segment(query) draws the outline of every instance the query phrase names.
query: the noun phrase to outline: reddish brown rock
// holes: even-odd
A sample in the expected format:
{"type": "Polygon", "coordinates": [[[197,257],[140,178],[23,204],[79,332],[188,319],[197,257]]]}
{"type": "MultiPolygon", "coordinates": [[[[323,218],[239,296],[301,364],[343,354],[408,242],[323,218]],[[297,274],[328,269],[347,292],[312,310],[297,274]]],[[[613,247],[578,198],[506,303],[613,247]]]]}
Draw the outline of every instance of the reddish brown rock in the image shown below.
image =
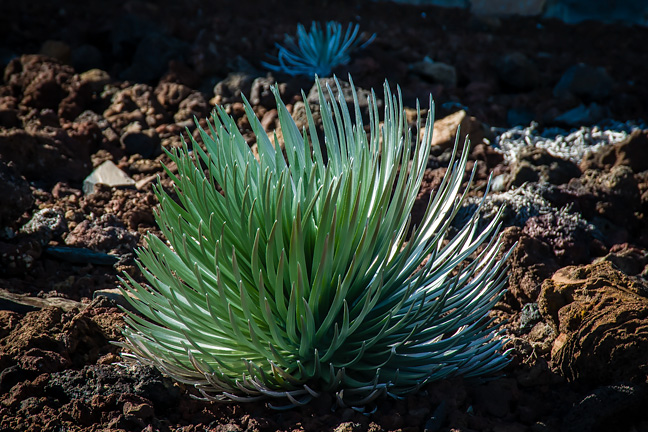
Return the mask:
{"type": "Polygon", "coordinates": [[[18,129],[0,130],[0,155],[7,160],[13,161],[18,171],[29,180],[40,180],[53,181],[70,180],[77,181],[82,179],[90,168],[89,159],[89,149],[69,136],[63,129],[48,128],[38,131],[30,131],[18,129]]]}
{"type": "Polygon", "coordinates": [[[60,118],[71,121],[78,117],[92,101],[93,97],[93,89],[94,83],[90,81],[83,81],[79,75],[75,75],[69,88],[68,94],[61,102],[57,111],[60,118]]]}
{"type": "Polygon", "coordinates": [[[648,286],[621,273],[608,262],[602,262],[597,264],[565,267],[544,282],[538,303],[543,316],[554,328],[558,334],[552,350],[552,360],[554,367],[569,380],[585,382],[592,386],[623,381],[643,381],[648,373],[648,286]]]}
{"type": "MultiPolygon", "coordinates": [[[[0,356],[10,363],[17,362],[23,369],[50,372],[60,370],[66,366],[93,363],[103,355],[116,352],[118,348],[110,344],[108,340],[120,340],[123,314],[111,302],[104,298],[99,298],[82,311],[75,310],[66,313],[60,308],[52,307],[28,313],[20,320],[19,324],[13,326],[8,335],[0,341],[0,356]]],[[[0,368],[9,366],[0,361],[0,368]]]]}
{"type": "Polygon", "coordinates": [[[20,126],[18,115],[19,113],[17,107],[18,101],[15,96],[6,95],[0,97],[0,126],[8,128],[16,127],[20,126]]]}
{"type": "Polygon", "coordinates": [[[4,202],[12,204],[0,206],[0,227],[8,226],[12,224],[26,211],[33,205],[33,199],[29,184],[18,172],[12,162],[5,163],[0,157],[0,187],[4,202]]]}
{"type": "Polygon", "coordinates": [[[24,55],[12,60],[5,70],[4,81],[10,85],[15,95],[21,99],[20,105],[40,109],[49,108],[57,111],[59,103],[68,95],[74,71],[70,66],[64,65],[53,59],[39,55],[24,55]]]}
{"type": "Polygon", "coordinates": [[[107,119],[114,129],[120,131],[128,125],[134,122],[138,122],[143,128],[150,127],[154,128],[169,121],[169,116],[159,101],[157,96],[154,91],[150,86],[143,84],[136,84],[118,91],[113,97],[111,104],[108,109],[104,111],[103,116],[107,119]]]}
{"type": "Polygon", "coordinates": [[[519,227],[509,227],[502,232],[505,251],[517,242],[508,262],[510,266],[509,275],[509,290],[520,304],[532,303],[536,301],[540,292],[542,282],[553,274],[559,267],[550,246],[542,241],[524,234],[519,227]]]}
{"type": "Polygon", "coordinates": [[[594,243],[599,242],[593,238],[592,230],[588,229],[587,223],[575,214],[562,211],[551,212],[532,217],[527,220],[523,229],[524,233],[551,246],[553,253],[561,265],[570,265],[590,262],[590,250],[596,250],[594,243]]]}
{"type": "Polygon", "coordinates": [[[478,161],[480,161],[479,168],[484,170],[490,175],[491,171],[495,169],[498,165],[503,163],[504,157],[502,153],[496,151],[493,146],[482,143],[473,143],[471,151],[471,157],[475,158],[478,161]]]}
{"type": "Polygon", "coordinates": [[[625,274],[631,276],[642,274],[648,264],[648,251],[635,247],[626,243],[617,245],[611,249],[609,254],[594,261],[594,263],[601,261],[609,261],[619,270],[625,274]]]}
{"type": "Polygon", "coordinates": [[[602,217],[622,227],[635,223],[637,217],[633,214],[640,208],[640,195],[637,182],[631,169],[625,165],[620,165],[612,168],[608,171],[586,170],[580,178],[571,180],[565,190],[574,195],[584,217],[589,220],[596,217],[602,217]]]}
{"type": "Polygon", "coordinates": [[[570,161],[551,155],[546,149],[533,147],[527,147],[520,151],[517,161],[512,165],[509,186],[520,186],[526,182],[546,182],[557,185],[566,183],[570,180],[581,175],[580,170],[576,164],[570,161]]]}
{"type": "Polygon", "coordinates": [[[37,348],[33,348],[25,352],[17,359],[19,365],[23,370],[46,373],[56,372],[62,370],[71,365],[70,359],[54,351],[44,350],[37,348]]]}
{"type": "Polygon", "coordinates": [[[64,312],[58,308],[49,308],[41,311],[30,312],[21,320],[19,325],[14,328],[9,335],[0,342],[0,352],[11,357],[17,356],[22,351],[27,351],[32,348],[36,347],[47,350],[57,350],[58,344],[55,340],[48,336],[49,331],[57,326],[60,322],[64,312]]]}
{"type": "Polygon", "coordinates": [[[6,310],[0,310],[0,339],[8,335],[16,326],[19,322],[22,317],[19,313],[6,310]]]}
{"type": "Polygon", "coordinates": [[[157,203],[157,199],[152,191],[140,191],[129,189],[124,189],[110,188],[102,184],[95,186],[95,193],[84,198],[81,203],[82,210],[88,214],[92,213],[98,217],[108,213],[113,214],[124,223],[129,230],[147,231],[156,225],[153,214],[153,210],[157,203]]]}
{"type": "Polygon", "coordinates": [[[108,214],[98,220],[96,224],[90,221],[86,220],[78,224],[72,232],[70,232],[65,241],[67,245],[77,247],[85,247],[97,251],[120,254],[132,252],[136,245],[139,236],[128,231],[118,219],[114,215],[108,214]]]}
{"type": "Polygon", "coordinates": [[[543,196],[559,208],[569,205],[571,213],[579,213],[599,231],[599,237],[607,248],[617,244],[634,241],[641,238],[641,231],[644,225],[640,218],[642,203],[638,180],[639,176],[634,174],[631,168],[625,165],[613,166],[609,171],[589,169],[578,178],[571,179],[568,184],[549,189],[543,196]]]}
{"type": "Polygon", "coordinates": [[[5,241],[0,241],[0,275],[7,276],[21,275],[31,269],[42,253],[42,247],[40,242],[32,236],[25,236],[5,241]]]}
{"type": "Polygon", "coordinates": [[[192,90],[188,87],[184,85],[172,82],[161,82],[154,90],[157,100],[166,110],[173,112],[177,109],[181,101],[191,94],[192,90]]]}
{"type": "Polygon", "coordinates": [[[180,102],[177,110],[174,114],[174,121],[178,123],[183,122],[189,122],[192,126],[195,118],[199,120],[207,117],[211,107],[201,92],[194,91],[180,102]]]}
{"type": "Polygon", "coordinates": [[[590,169],[608,170],[614,167],[622,165],[628,166],[636,173],[648,170],[648,159],[646,156],[648,153],[648,131],[634,130],[626,139],[611,146],[604,146],[595,152],[587,154],[583,159],[580,166],[583,171],[590,169]]]}

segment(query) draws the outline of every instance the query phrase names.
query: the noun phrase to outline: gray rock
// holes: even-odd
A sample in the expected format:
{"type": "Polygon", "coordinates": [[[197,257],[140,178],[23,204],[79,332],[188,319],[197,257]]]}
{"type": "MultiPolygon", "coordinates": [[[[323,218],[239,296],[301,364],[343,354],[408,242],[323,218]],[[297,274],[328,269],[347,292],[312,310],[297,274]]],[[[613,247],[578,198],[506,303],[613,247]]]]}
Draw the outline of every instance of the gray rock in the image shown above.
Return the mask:
{"type": "Polygon", "coordinates": [[[627,25],[631,23],[635,23],[643,25],[648,25],[648,5],[645,0],[622,0],[613,2],[609,0],[591,0],[587,1],[577,0],[547,0],[544,16],[550,18],[557,18],[569,23],[578,23],[587,20],[596,20],[606,22],[621,22],[627,25]]]}
{"type": "Polygon", "coordinates": [[[444,63],[432,61],[429,57],[425,57],[424,60],[410,65],[410,69],[411,71],[432,82],[438,83],[450,87],[455,87],[457,83],[457,74],[454,66],[444,63]]]}
{"type": "Polygon", "coordinates": [[[524,148],[529,146],[545,148],[552,154],[561,158],[569,160],[577,164],[581,163],[587,153],[597,151],[603,147],[623,141],[636,126],[630,124],[614,123],[611,127],[601,128],[597,126],[591,127],[580,127],[576,130],[569,132],[556,128],[548,128],[540,131],[536,122],[527,127],[517,127],[504,131],[499,131],[500,135],[494,139],[494,149],[503,154],[506,163],[510,164],[517,160],[519,152],[524,148]]]}
{"type": "Polygon", "coordinates": [[[494,177],[491,182],[491,191],[494,192],[501,192],[506,190],[506,186],[508,179],[508,175],[506,174],[501,174],[494,177]]]}
{"type": "Polygon", "coordinates": [[[564,99],[573,96],[590,100],[601,100],[605,98],[610,94],[613,84],[613,80],[602,67],[595,67],[584,64],[579,64],[569,68],[562,76],[554,88],[553,93],[555,97],[564,99]]]}
{"type": "Polygon", "coordinates": [[[558,116],[554,120],[554,122],[561,125],[565,125],[571,127],[588,126],[593,125],[609,116],[609,109],[595,103],[587,105],[582,104],[558,116]]]}
{"type": "Polygon", "coordinates": [[[528,147],[521,150],[518,156],[518,160],[513,164],[511,171],[511,180],[509,186],[520,186],[527,182],[544,182],[557,185],[566,183],[571,179],[581,176],[580,168],[573,162],[552,155],[545,149],[532,147],[528,147]]]}
{"type": "Polygon", "coordinates": [[[29,235],[19,235],[7,242],[0,241],[0,275],[11,276],[19,276],[30,270],[42,254],[42,249],[41,240],[29,235]]]}
{"type": "MultiPolygon", "coordinates": [[[[493,219],[501,207],[504,207],[504,213],[502,217],[502,221],[506,226],[511,225],[524,226],[527,220],[532,217],[541,214],[549,212],[558,212],[559,210],[553,206],[551,202],[542,197],[538,189],[538,184],[530,183],[521,187],[509,190],[499,193],[491,193],[485,198],[480,215],[484,224],[493,219]]],[[[468,218],[472,216],[477,207],[481,202],[481,198],[475,197],[468,197],[453,222],[453,226],[460,227],[467,222],[468,218]]]]}
{"type": "Polygon", "coordinates": [[[18,234],[8,242],[0,241],[0,275],[16,276],[21,275],[30,270],[41,255],[44,247],[51,240],[67,231],[67,225],[63,213],[60,209],[52,208],[46,208],[36,213],[29,222],[22,227],[18,234]]]}
{"type": "Polygon", "coordinates": [[[110,122],[101,115],[89,110],[86,110],[79,115],[75,120],[75,123],[81,123],[85,122],[89,123],[93,123],[97,125],[101,131],[101,132],[107,143],[118,145],[119,136],[111,126],[110,122]]]}
{"type": "Polygon", "coordinates": [[[129,231],[118,217],[110,213],[106,213],[99,218],[91,221],[86,219],[77,225],[65,238],[65,245],[77,248],[86,248],[94,251],[107,253],[113,255],[122,256],[132,253],[137,245],[139,238],[139,233],[136,231],[129,231]]]}
{"type": "Polygon", "coordinates": [[[481,15],[497,15],[495,16],[506,15],[536,16],[542,13],[547,0],[471,0],[471,10],[474,14],[481,15]]]}
{"type": "Polygon", "coordinates": [[[116,166],[113,162],[108,160],[103,163],[92,172],[83,182],[83,190],[86,195],[93,194],[95,184],[101,183],[111,187],[126,186],[134,186],[136,182],[123,171],[116,166]]]}

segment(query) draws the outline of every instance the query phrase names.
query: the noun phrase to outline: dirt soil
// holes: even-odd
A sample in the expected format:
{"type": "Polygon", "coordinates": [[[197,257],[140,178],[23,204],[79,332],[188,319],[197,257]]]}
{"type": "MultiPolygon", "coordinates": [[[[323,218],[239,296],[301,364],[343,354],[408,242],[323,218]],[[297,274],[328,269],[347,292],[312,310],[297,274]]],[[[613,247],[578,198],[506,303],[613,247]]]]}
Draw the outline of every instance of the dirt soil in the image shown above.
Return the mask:
{"type": "Polygon", "coordinates": [[[56,2],[33,0],[0,4],[0,185],[0,431],[491,431],[495,432],[596,431],[648,431],[648,167],[648,132],[638,130],[619,143],[601,149],[576,164],[535,149],[509,164],[490,144],[495,139],[488,126],[507,127],[536,121],[540,128],[557,126],[567,128],[609,120],[641,122],[648,120],[648,28],[592,23],[569,25],[551,19],[474,17],[462,10],[361,1],[290,2],[278,1],[170,1],[56,2]],[[215,103],[223,103],[246,137],[253,141],[239,94],[245,93],[268,132],[276,128],[277,114],[267,86],[279,81],[282,97],[297,119],[302,89],[308,94],[312,80],[267,74],[260,64],[288,32],[311,21],[358,22],[365,33],[376,33],[375,41],[334,72],[345,79],[350,72],[357,87],[379,90],[385,79],[400,86],[407,110],[434,95],[437,119],[455,115],[437,128],[437,141],[413,216],[419,218],[444,173],[451,137],[459,123],[471,130],[473,142],[471,161],[480,161],[474,193],[478,197],[490,173],[505,175],[507,187],[526,183],[557,210],[569,205],[567,212],[550,212],[526,218],[506,217],[503,235],[506,247],[512,247],[508,293],[492,313],[505,329],[511,362],[501,375],[483,383],[456,378],[428,384],[422,391],[403,400],[381,400],[363,413],[349,408],[332,410],[332,400],[321,399],[306,407],[278,412],[261,404],[225,405],[195,400],[196,391],[169,380],[154,369],[124,362],[113,342],[122,340],[123,314],[118,307],[117,277],[125,271],[141,279],[133,255],[146,233],[160,234],[152,214],[157,202],[152,189],[158,175],[165,189],[172,185],[161,164],[170,162],[161,149],[179,145],[186,126],[194,133],[193,118],[204,119],[215,103]],[[95,186],[90,195],[83,192],[83,179],[105,161],[112,161],[134,181],[127,187],[95,186]],[[427,73],[424,57],[447,65],[442,76],[427,73]],[[582,62],[586,71],[570,84],[568,70],[582,62]],[[587,115],[575,118],[562,115],[582,106],[587,115]]]}

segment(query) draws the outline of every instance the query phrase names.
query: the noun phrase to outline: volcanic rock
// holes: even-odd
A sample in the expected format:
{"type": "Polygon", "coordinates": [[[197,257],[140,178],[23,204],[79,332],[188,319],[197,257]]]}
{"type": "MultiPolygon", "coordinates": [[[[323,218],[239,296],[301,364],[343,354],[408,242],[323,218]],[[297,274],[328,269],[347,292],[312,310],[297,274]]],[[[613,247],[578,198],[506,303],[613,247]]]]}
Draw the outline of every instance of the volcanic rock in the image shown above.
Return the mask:
{"type": "Polygon", "coordinates": [[[12,203],[12,205],[6,205],[0,206],[0,228],[7,226],[11,224],[26,211],[30,208],[33,203],[33,199],[29,184],[18,172],[12,162],[6,163],[0,158],[0,190],[2,190],[3,200],[8,203],[12,203]]]}
{"type": "Polygon", "coordinates": [[[538,302],[543,316],[554,328],[558,334],[552,350],[551,357],[554,367],[569,380],[585,382],[591,385],[604,385],[619,382],[644,381],[648,371],[648,285],[636,279],[632,279],[614,268],[608,261],[596,264],[565,267],[544,282],[538,302]]]}
{"type": "Polygon", "coordinates": [[[580,177],[581,173],[577,165],[572,162],[552,155],[544,148],[528,146],[519,151],[518,158],[511,169],[511,173],[510,186],[520,186],[526,182],[546,182],[557,185],[567,183],[571,178],[580,177]]]}
{"type": "Polygon", "coordinates": [[[624,165],[628,166],[636,173],[648,170],[648,136],[648,131],[635,130],[624,140],[609,146],[603,146],[595,152],[586,154],[580,166],[583,171],[590,169],[609,170],[613,167],[624,165]]]}

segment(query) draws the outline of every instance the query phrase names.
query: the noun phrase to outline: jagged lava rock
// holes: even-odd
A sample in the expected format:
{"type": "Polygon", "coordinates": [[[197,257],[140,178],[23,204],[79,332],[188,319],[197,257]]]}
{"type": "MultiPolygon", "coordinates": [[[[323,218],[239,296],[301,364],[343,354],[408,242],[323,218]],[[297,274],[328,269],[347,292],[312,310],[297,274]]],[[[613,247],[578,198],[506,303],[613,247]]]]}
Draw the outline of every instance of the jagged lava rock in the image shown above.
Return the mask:
{"type": "Polygon", "coordinates": [[[13,161],[17,169],[28,181],[41,180],[54,182],[59,181],[77,181],[83,178],[88,169],[89,163],[89,149],[73,138],[64,130],[60,128],[45,127],[34,130],[26,130],[15,128],[0,131],[0,154],[4,159],[13,161]]]}
{"type": "Polygon", "coordinates": [[[0,229],[13,223],[26,211],[33,205],[33,196],[28,182],[20,175],[11,161],[7,163],[0,158],[0,190],[2,190],[2,201],[7,205],[0,205],[0,229]]]}
{"type": "Polygon", "coordinates": [[[213,104],[224,104],[242,101],[241,95],[250,95],[252,84],[256,77],[251,74],[243,72],[230,72],[226,78],[216,83],[213,90],[214,94],[214,98],[210,102],[213,104]]]}
{"type": "Polygon", "coordinates": [[[580,177],[581,173],[579,167],[573,162],[552,155],[546,149],[539,147],[524,147],[518,155],[518,158],[512,166],[511,173],[510,186],[520,186],[526,182],[547,182],[556,185],[566,183],[573,178],[580,177]]]}
{"type": "Polygon", "coordinates": [[[636,173],[648,170],[648,131],[635,130],[622,141],[609,146],[603,146],[596,151],[586,154],[582,161],[580,166],[583,171],[590,169],[609,170],[613,167],[623,165],[627,165],[636,173]]]}
{"type": "Polygon", "coordinates": [[[153,88],[144,84],[136,84],[119,90],[112,97],[110,106],[103,112],[103,116],[116,131],[120,131],[128,125],[134,122],[140,123],[143,128],[155,128],[161,125],[168,123],[170,119],[170,115],[162,106],[153,88]]]}
{"type": "Polygon", "coordinates": [[[69,234],[65,240],[66,245],[76,247],[84,247],[96,251],[124,254],[131,253],[137,245],[139,234],[129,231],[119,219],[114,214],[105,214],[93,221],[85,220],[78,224],[69,234]]]}
{"type": "Polygon", "coordinates": [[[628,277],[616,269],[608,261],[595,264],[565,267],[554,274],[551,278],[544,281],[538,302],[542,315],[558,334],[553,346],[551,356],[553,366],[569,380],[583,382],[589,385],[603,385],[623,381],[644,381],[648,370],[648,286],[642,281],[628,277]]]}
{"type": "Polygon", "coordinates": [[[641,221],[638,217],[638,213],[641,209],[641,198],[636,177],[628,166],[622,165],[611,168],[609,172],[591,169],[584,172],[582,176],[573,179],[566,185],[561,185],[555,188],[547,188],[542,195],[559,207],[570,205],[572,212],[580,213],[582,217],[596,227],[602,235],[601,239],[607,247],[626,242],[633,238],[639,239],[639,232],[642,227],[641,221]]]}
{"type": "Polygon", "coordinates": [[[70,66],[64,65],[56,60],[40,55],[22,55],[21,57],[15,58],[8,64],[4,72],[4,82],[10,86],[14,95],[21,99],[21,105],[39,109],[49,108],[57,111],[60,102],[67,96],[71,88],[74,71],[70,66]]]}
{"type": "Polygon", "coordinates": [[[519,227],[513,226],[505,229],[502,233],[503,249],[506,250],[517,243],[508,261],[510,266],[509,275],[509,289],[511,293],[520,304],[532,303],[536,301],[540,293],[543,280],[550,277],[559,267],[551,248],[547,243],[524,234],[519,227]]]}
{"type": "Polygon", "coordinates": [[[648,274],[648,251],[638,248],[626,243],[624,243],[612,247],[607,255],[596,259],[593,263],[597,263],[603,261],[609,261],[619,270],[625,274],[631,276],[642,275],[645,279],[648,274]]]}
{"type": "Polygon", "coordinates": [[[562,265],[580,264],[589,262],[591,251],[596,252],[602,250],[598,247],[598,242],[593,235],[593,228],[576,214],[567,212],[564,208],[557,212],[548,212],[528,219],[523,229],[524,233],[551,246],[554,254],[562,265]]]}

